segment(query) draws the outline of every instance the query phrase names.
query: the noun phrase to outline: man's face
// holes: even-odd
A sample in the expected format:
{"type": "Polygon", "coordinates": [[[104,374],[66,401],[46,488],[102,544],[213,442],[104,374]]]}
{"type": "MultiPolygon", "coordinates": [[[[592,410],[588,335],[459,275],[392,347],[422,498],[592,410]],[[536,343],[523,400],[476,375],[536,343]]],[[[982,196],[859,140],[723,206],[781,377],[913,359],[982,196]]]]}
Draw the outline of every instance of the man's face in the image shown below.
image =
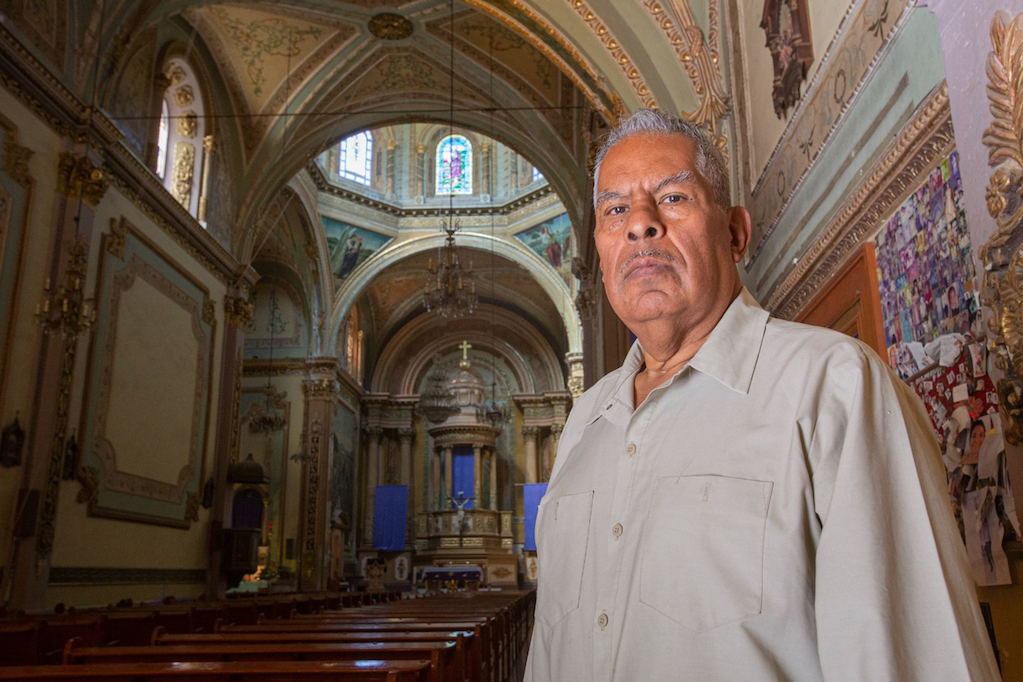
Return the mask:
{"type": "Polygon", "coordinates": [[[643,134],[629,136],[611,148],[605,157],[598,177],[595,237],[605,289],[612,307],[627,326],[661,318],[673,320],[686,330],[715,314],[720,315],[738,292],[740,284],[735,265],[741,259],[750,238],[749,214],[739,206],[726,211],[715,203],[711,184],[697,170],[696,143],[679,135],[643,134]]]}

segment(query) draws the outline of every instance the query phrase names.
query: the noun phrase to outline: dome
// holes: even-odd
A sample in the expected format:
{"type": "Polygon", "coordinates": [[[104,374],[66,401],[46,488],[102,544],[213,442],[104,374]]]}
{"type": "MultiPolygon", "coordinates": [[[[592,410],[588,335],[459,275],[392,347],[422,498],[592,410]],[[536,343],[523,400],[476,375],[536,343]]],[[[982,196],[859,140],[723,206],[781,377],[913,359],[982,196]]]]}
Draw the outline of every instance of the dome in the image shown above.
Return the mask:
{"type": "Polygon", "coordinates": [[[462,360],[459,365],[459,370],[448,383],[449,390],[454,394],[458,408],[463,411],[471,410],[475,413],[476,409],[482,405],[484,400],[484,387],[482,382],[469,368],[471,363],[467,360],[462,360]]]}
{"type": "Polygon", "coordinates": [[[244,461],[233,463],[229,465],[227,477],[228,482],[233,483],[263,485],[269,483],[269,476],[264,466],[260,463],[254,460],[253,456],[250,452],[244,461]]]}

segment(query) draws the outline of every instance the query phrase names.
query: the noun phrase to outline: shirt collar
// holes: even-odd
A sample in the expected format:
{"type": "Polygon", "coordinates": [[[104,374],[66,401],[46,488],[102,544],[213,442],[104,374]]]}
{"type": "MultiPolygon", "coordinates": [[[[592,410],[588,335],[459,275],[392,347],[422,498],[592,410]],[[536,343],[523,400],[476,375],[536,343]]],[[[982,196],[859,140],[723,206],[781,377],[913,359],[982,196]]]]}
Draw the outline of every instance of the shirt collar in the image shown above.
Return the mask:
{"type": "MultiPolygon", "coordinates": [[[[702,346],[687,365],[693,369],[713,377],[726,386],[739,393],[748,393],[769,317],[744,286],[727,309],[702,346]]],[[[611,397],[597,412],[612,410],[612,402],[630,412],[633,408],[633,379],[645,361],[638,339],[632,346],[619,371],[619,378],[611,397]]]]}
{"type": "Polygon", "coordinates": [[[707,339],[689,363],[690,367],[712,377],[738,393],[748,393],[770,315],[764,311],[744,286],[739,294],[726,311],[707,339]]]}

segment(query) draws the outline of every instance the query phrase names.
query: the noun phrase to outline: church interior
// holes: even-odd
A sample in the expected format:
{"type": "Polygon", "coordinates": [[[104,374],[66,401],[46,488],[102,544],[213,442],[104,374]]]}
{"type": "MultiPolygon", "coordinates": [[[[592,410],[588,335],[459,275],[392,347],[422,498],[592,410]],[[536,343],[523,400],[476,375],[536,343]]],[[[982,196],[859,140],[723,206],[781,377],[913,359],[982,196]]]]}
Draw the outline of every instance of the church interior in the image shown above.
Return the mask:
{"type": "Polygon", "coordinates": [[[538,577],[532,524],[572,401],[623,360],[634,338],[607,304],[594,243],[592,169],[599,138],[619,117],[645,107],[665,109],[702,127],[728,161],[733,203],[749,208],[754,234],[740,270],[744,285],[773,316],[836,328],[872,346],[924,400],[950,476],[965,456],[987,471],[996,510],[979,511],[975,490],[950,494],[1005,679],[1023,680],[1023,549],[1016,512],[1023,498],[1023,414],[1023,13],[1010,0],[356,0],[0,0],[0,608],[5,615],[180,600],[356,592],[414,593],[453,579],[461,590],[528,591],[538,577]]]}

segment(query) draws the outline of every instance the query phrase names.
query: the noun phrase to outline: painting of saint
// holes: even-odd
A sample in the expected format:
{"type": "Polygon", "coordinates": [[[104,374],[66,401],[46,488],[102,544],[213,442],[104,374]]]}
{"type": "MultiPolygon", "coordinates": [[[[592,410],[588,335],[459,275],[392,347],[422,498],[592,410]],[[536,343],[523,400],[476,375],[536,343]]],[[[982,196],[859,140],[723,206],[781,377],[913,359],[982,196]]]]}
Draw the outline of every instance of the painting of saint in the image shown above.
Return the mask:
{"type": "Polygon", "coordinates": [[[363,263],[388,243],[392,238],[371,231],[323,216],[322,222],[327,243],[332,274],[338,287],[345,280],[363,263]]]}
{"type": "Polygon", "coordinates": [[[566,212],[552,218],[518,233],[515,236],[562,276],[567,284],[571,285],[572,230],[571,223],[566,212]]]}

